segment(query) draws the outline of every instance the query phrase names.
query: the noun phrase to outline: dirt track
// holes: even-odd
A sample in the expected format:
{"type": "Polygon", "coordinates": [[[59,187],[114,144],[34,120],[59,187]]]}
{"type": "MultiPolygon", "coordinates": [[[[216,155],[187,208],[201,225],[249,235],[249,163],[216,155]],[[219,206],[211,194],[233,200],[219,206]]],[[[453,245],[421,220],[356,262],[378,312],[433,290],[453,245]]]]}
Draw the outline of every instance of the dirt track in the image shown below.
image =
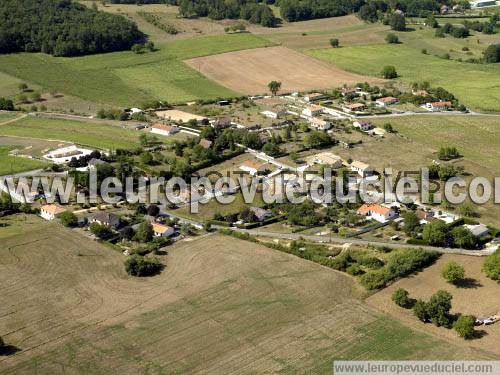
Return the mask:
{"type": "Polygon", "coordinates": [[[282,82],[282,91],[286,92],[319,89],[331,89],[346,84],[350,85],[360,82],[379,83],[384,80],[347,72],[329,64],[317,60],[285,47],[269,47],[226,53],[187,60],[186,63],[209,78],[235,91],[247,94],[260,94],[268,91],[267,85],[270,81],[275,80],[282,82]]]}

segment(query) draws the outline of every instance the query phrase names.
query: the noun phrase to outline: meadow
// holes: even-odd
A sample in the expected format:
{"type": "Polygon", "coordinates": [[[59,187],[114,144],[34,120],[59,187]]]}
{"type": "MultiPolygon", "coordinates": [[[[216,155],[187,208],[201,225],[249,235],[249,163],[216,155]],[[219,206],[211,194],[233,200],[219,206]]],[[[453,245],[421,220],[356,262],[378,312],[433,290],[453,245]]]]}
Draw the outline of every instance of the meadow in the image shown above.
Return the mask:
{"type": "Polygon", "coordinates": [[[475,109],[485,111],[500,111],[500,84],[498,78],[500,71],[498,64],[474,64],[443,59],[435,56],[422,54],[420,50],[401,44],[397,45],[381,44],[356,46],[334,49],[326,49],[308,50],[307,54],[336,65],[348,71],[366,75],[379,76],[383,66],[394,65],[399,75],[398,79],[407,83],[429,81],[434,87],[441,86],[453,93],[462,103],[475,109]]]}
{"type": "Polygon", "coordinates": [[[129,148],[139,144],[139,136],[137,131],[112,125],[106,124],[77,121],[40,118],[23,118],[19,120],[8,124],[0,125],[0,135],[21,137],[38,139],[57,140],[77,143],[82,146],[108,150],[119,148],[129,148]]]}
{"type": "Polygon", "coordinates": [[[243,49],[269,46],[270,42],[250,34],[236,34],[233,35],[209,36],[157,45],[157,51],[138,54],[128,51],[71,58],[59,58],[39,53],[27,53],[4,55],[0,56],[0,72],[40,86],[45,90],[56,90],[63,93],[79,97],[93,102],[126,107],[140,104],[145,101],[158,98],[173,103],[201,99],[212,99],[237,95],[238,94],[209,80],[195,70],[186,66],[181,60],[190,58],[243,49]]]}
{"type": "Polygon", "coordinates": [[[9,151],[15,148],[14,146],[0,146],[0,176],[32,170],[42,168],[48,165],[48,163],[38,160],[21,157],[12,156],[8,155],[9,151]]]}
{"type": "Polygon", "coordinates": [[[450,343],[413,330],[367,306],[361,301],[362,293],[353,278],[310,262],[248,242],[218,235],[204,236],[170,246],[168,256],[160,256],[167,266],[160,275],[140,280],[127,276],[123,269],[123,256],[76,232],[31,216],[21,215],[1,220],[7,224],[7,234],[1,227],[0,274],[0,331],[5,341],[17,350],[9,356],[0,356],[0,365],[4,374],[33,372],[46,373],[118,373],[125,374],[200,373],[237,373],[268,372],[324,374],[330,372],[333,359],[487,359],[495,356],[485,351],[472,349],[463,340],[450,343]],[[8,229],[23,228],[17,235],[8,229]]]}

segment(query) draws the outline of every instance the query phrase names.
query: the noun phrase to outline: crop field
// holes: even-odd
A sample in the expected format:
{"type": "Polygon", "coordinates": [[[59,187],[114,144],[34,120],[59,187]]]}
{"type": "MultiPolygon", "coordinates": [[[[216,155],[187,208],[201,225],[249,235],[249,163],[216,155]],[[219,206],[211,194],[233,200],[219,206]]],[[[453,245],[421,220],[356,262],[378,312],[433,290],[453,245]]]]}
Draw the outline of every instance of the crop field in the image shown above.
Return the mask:
{"type": "Polygon", "coordinates": [[[4,374],[32,372],[53,373],[198,373],[248,373],[254,371],[325,373],[331,370],[331,361],[336,358],[421,359],[485,359],[494,357],[485,351],[470,349],[464,343],[449,344],[425,334],[415,332],[391,318],[383,316],[361,302],[359,289],[352,278],[307,261],[251,243],[217,235],[203,237],[169,247],[169,256],[161,256],[168,264],[160,276],[136,280],[124,274],[122,255],[75,232],[31,216],[22,215],[1,220],[8,226],[0,229],[1,244],[0,257],[0,331],[13,350],[11,355],[0,357],[0,365],[4,374]]]}
{"type": "Polygon", "coordinates": [[[103,149],[129,148],[134,145],[138,145],[138,132],[133,130],[112,125],[78,121],[37,118],[23,118],[19,120],[8,124],[0,125],[0,135],[49,140],[57,140],[61,141],[74,142],[83,146],[93,147],[103,149]]]}
{"type": "Polygon", "coordinates": [[[0,71],[10,75],[41,86],[46,90],[51,89],[98,103],[122,106],[139,105],[146,100],[159,99],[175,102],[231,96],[237,94],[209,80],[183,63],[184,59],[243,49],[263,47],[269,45],[270,42],[249,34],[232,35],[212,36],[173,42],[158,46],[158,51],[139,54],[128,51],[72,58],[59,58],[39,53],[27,53],[4,55],[0,56],[0,71]]]}
{"type": "Polygon", "coordinates": [[[187,60],[188,64],[198,70],[211,79],[235,91],[251,94],[260,94],[268,91],[267,85],[270,81],[275,80],[282,82],[282,91],[287,92],[299,90],[326,89],[339,86],[345,83],[352,84],[365,81],[375,83],[379,83],[384,80],[350,73],[328,65],[285,47],[271,47],[226,53],[187,60]]]}
{"type": "Polygon", "coordinates": [[[16,147],[10,146],[4,146],[0,145],[0,176],[21,172],[32,170],[45,167],[47,163],[37,160],[21,157],[12,156],[8,155],[9,151],[10,151],[16,147]]]}
{"type": "Polygon", "coordinates": [[[348,71],[374,76],[379,76],[383,65],[394,65],[402,81],[409,83],[427,81],[431,82],[433,87],[441,86],[450,91],[466,105],[478,110],[491,111],[500,111],[500,84],[497,78],[500,73],[500,68],[494,64],[479,64],[461,63],[457,61],[447,60],[429,55],[424,55],[420,51],[402,44],[398,45],[377,44],[373,45],[357,46],[334,49],[327,49],[309,50],[307,54],[328,62],[348,71]]]}
{"type": "MultiPolygon", "coordinates": [[[[452,304],[452,312],[480,316],[487,316],[500,313],[500,300],[499,285],[494,281],[488,278],[480,271],[484,258],[469,256],[445,254],[433,265],[414,276],[400,280],[387,288],[366,299],[368,304],[400,319],[413,328],[420,329],[433,334],[441,336],[455,343],[459,343],[464,340],[459,338],[455,331],[436,327],[431,324],[426,324],[419,322],[412,312],[396,306],[391,300],[391,296],[394,291],[400,288],[408,290],[411,298],[428,300],[437,290],[445,290],[451,293],[453,297],[452,304]],[[457,286],[447,283],[440,275],[441,268],[450,261],[454,261],[460,264],[465,268],[466,280],[462,285],[457,286]]],[[[500,355],[500,349],[497,344],[500,339],[500,325],[498,324],[476,328],[483,337],[469,341],[471,346],[484,349],[500,355]]]]}

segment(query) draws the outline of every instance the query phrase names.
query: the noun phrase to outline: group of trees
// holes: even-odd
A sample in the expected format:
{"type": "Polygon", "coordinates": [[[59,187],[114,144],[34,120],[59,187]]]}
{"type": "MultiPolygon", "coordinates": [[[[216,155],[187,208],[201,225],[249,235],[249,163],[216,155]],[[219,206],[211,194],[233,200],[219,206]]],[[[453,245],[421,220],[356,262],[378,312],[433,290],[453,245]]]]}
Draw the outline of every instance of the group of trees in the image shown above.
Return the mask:
{"type": "Polygon", "coordinates": [[[153,257],[145,257],[138,255],[134,255],[125,260],[125,269],[128,274],[134,276],[143,277],[148,276],[152,276],[158,274],[163,268],[163,264],[157,258],[153,257]]]}
{"type": "Polygon", "coordinates": [[[478,240],[468,229],[462,226],[451,227],[440,220],[435,220],[424,226],[422,234],[422,239],[432,246],[447,247],[455,247],[469,249],[475,249],[478,245],[478,240]]]}
{"type": "Polygon", "coordinates": [[[438,158],[441,160],[449,160],[453,159],[458,158],[460,157],[460,153],[458,151],[456,147],[447,146],[445,147],[441,147],[438,152],[438,158]]]}
{"type": "Polygon", "coordinates": [[[391,253],[385,266],[377,270],[370,271],[361,276],[360,279],[361,284],[369,290],[373,290],[381,288],[385,286],[391,281],[407,275],[431,264],[439,257],[439,253],[432,251],[428,251],[421,249],[417,249],[411,252],[399,251],[391,253]]]}
{"type": "Polygon", "coordinates": [[[298,21],[321,18],[341,16],[356,12],[360,9],[364,2],[363,0],[340,0],[336,1],[322,0],[281,0],[279,3],[281,16],[288,22],[298,21]]]}
{"type": "Polygon", "coordinates": [[[10,99],[6,99],[2,97],[0,97],[0,110],[4,110],[11,111],[15,110],[15,107],[13,101],[10,99]]]}
{"type": "Polygon", "coordinates": [[[129,49],[133,44],[143,39],[144,35],[138,30],[137,25],[121,16],[99,11],[95,8],[89,8],[70,0],[3,0],[0,4],[0,53],[21,52],[43,52],[57,56],[72,56],[129,49]]]}
{"type": "Polygon", "coordinates": [[[484,52],[483,56],[484,62],[489,63],[496,63],[500,62],[500,43],[496,43],[498,44],[493,44],[487,47],[484,52]]]}
{"type": "Polygon", "coordinates": [[[449,23],[447,23],[441,28],[437,28],[436,31],[436,36],[445,36],[442,34],[448,34],[456,38],[467,38],[470,34],[469,30],[467,27],[463,26],[455,26],[449,23]]]}
{"type": "Polygon", "coordinates": [[[251,23],[258,24],[267,27],[275,27],[278,23],[278,19],[274,16],[273,12],[266,3],[243,0],[239,1],[235,0],[174,0],[170,2],[179,6],[179,13],[184,17],[208,17],[215,20],[228,19],[245,19],[251,23]]]}
{"type": "Polygon", "coordinates": [[[488,256],[485,260],[483,264],[483,271],[488,277],[492,279],[500,282],[500,250],[497,250],[496,252],[488,256]]]}
{"type": "Polygon", "coordinates": [[[415,316],[423,322],[431,322],[437,326],[449,328],[453,327],[460,337],[467,339],[473,337],[474,331],[475,317],[468,315],[460,315],[458,318],[450,313],[451,307],[452,296],[449,292],[442,290],[437,291],[427,302],[420,299],[416,301],[410,297],[407,290],[401,288],[392,293],[392,299],[394,303],[403,308],[408,309],[412,309],[415,316]]]}

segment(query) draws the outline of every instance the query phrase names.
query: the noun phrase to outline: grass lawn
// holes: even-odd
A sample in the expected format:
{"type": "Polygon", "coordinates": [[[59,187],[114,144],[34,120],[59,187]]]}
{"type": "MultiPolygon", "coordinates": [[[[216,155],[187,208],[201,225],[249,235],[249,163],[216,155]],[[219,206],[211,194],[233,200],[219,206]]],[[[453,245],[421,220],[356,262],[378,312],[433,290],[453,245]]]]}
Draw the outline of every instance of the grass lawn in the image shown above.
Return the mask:
{"type": "Polygon", "coordinates": [[[167,266],[159,276],[140,279],[127,276],[123,269],[124,256],[54,222],[50,223],[28,216],[29,238],[24,233],[3,237],[0,252],[0,330],[5,341],[20,350],[14,355],[0,357],[0,365],[5,373],[147,373],[151,374],[210,373],[296,373],[323,374],[331,372],[333,359],[494,359],[491,353],[469,348],[467,342],[460,340],[450,343],[413,330],[367,306],[361,299],[361,290],[352,278],[308,261],[252,243],[220,235],[205,236],[181,242],[169,247],[168,256],[160,256],[167,266]]]}
{"type": "Polygon", "coordinates": [[[207,79],[195,70],[188,67],[181,61],[185,59],[236,50],[269,46],[270,42],[248,33],[231,35],[211,36],[173,42],[159,45],[157,51],[138,54],[129,51],[70,58],[58,58],[39,53],[25,53],[4,55],[0,56],[0,71],[38,85],[47,90],[52,89],[91,101],[119,106],[140,105],[144,100],[159,99],[175,102],[233,96],[238,94],[207,79]]]}
{"type": "Polygon", "coordinates": [[[500,175],[500,155],[498,151],[500,147],[500,117],[484,116],[451,116],[413,116],[373,120],[375,124],[381,126],[385,123],[390,122],[400,135],[407,137],[423,145],[430,146],[437,150],[444,146],[456,146],[460,152],[465,158],[486,168],[494,175],[500,175]]]}
{"type": "Polygon", "coordinates": [[[441,86],[453,93],[464,104],[478,110],[491,111],[500,111],[500,83],[498,79],[500,72],[500,64],[479,64],[461,63],[456,61],[443,59],[429,55],[424,55],[420,51],[402,44],[398,45],[378,44],[374,45],[357,46],[334,49],[322,49],[306,51],[309,55],[331,63],[352,72],[376,76],[380,74],[382,67],[386,65],[394,65],[402,81],[409,83],[416,82],[429,81],[434,87],[441,86]]]}
{"type": "Polygon", "coordinates": [[[0,126],[0,135],[56,140],[72,142],[85,146],[101,149],[129,148],[138,145],[138,132],[130,129],[112,125],[96,123],[89,123],[78,121],[37,118],[24,118],[14,122],[0,126]]]}
{"type": "Polygon", "coordinates": [[[19,116],[20,116],[20,113],[18,112],[6,112],[0,111],[0,124],[14,119],[19,116]]]}
{"type": "Polygon", "coordinates": [[[9,151],[16,147],[10,146],[0,146],[0,176],[16,173],[42,168],[48,165],[48,163],[41,161],[22,157],[10,156],[8,155],[9,151]]]}

